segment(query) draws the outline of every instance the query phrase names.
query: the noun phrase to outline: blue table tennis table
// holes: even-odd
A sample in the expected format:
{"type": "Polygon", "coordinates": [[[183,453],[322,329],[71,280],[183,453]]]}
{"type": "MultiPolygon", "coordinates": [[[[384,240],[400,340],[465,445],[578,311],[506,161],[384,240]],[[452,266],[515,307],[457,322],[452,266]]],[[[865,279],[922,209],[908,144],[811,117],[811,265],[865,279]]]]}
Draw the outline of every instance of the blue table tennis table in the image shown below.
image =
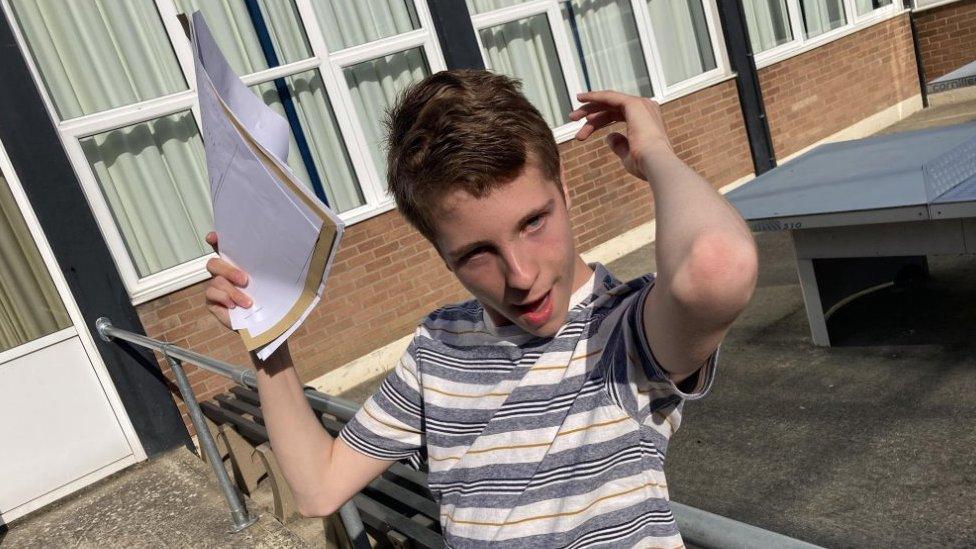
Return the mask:
{"type": "Polygon", "coordinates": [[[927,255],[945,254],[976,254],[976,122],[958,125],[821,145],[725,195],[755,231],[789,231],[794,246],[798,273],[814,344],[830,346],[826,320],[834,311],[862,294],[892,285],[899,276],[928,275],[927,255]]]}

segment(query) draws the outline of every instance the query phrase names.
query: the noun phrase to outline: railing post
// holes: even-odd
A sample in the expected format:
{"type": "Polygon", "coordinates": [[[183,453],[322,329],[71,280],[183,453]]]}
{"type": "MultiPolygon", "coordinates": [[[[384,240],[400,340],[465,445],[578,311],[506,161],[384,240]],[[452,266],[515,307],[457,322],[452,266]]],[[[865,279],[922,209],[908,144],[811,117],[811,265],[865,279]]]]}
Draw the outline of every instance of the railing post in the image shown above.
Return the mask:
{"type": "Polygon", "coordinates": [[[206,455],[207,460],[212,466],[221,490],[231,510],[233,527],[231,531],[235,533],[243,530],[257,521],[257,516],[250,517],[236,489],[233,485],[226,470],[210,430],[206,426],[204,416],[197,402],[180,361],[172,357],[164,347],[162,351],[172,370],[189,415],[196,431],[202,452],[206,455]]]}
{"type": "Polygon", "coordinates": [[[352,547],[356,549],[368,549],[370,546],[364,526],[358,509],[351,499],[340,507],[339,513],[339,517],[343,524],[347,536],[352,547]]]}

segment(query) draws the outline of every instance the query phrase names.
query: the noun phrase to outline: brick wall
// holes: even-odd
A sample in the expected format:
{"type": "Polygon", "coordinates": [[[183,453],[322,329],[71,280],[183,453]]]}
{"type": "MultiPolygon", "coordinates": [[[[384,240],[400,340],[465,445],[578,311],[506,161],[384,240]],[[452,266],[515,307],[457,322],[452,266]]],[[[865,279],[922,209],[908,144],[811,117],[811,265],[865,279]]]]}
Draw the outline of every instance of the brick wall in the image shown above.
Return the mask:
{"type": "Polygon", "coordinates": [[[976,60],[976,0],[962,0],[919,12],[916,17],[916,25],[918,32],[920,53],[927,83],[961,66],[976,60]]]}
{"type": "Polygon", "coordinates": [[[782,158],[886,108],[920,93],[909,16],[905,14],[874,25],[809,51],[761,69],[758,74],[776,158],[782,158]]]}
{"type": "MultiPolygon", "coordinates": [[[[321,303],[289,342],[302,379],[310,380],[411,332],[421,318],[439,305],[464,299],[468,296],[429,244],[403,220],[397,211],[391,211],[348,227],[321,303]]],[[[609,131],[625,131],[619,123],[582,142],[570,141],[560,146],[573,205],[571,212],[579,250],[587,250],[653,218],[652,205],[648,184],[628,175],[602,140],[609,131]]],[[[718,188],[753,171],[734,80],[729,80],[663,105],[662,110],[675,149],[682,158],[718,188]]],[[[236,364],[245,365],[250,363],[237,335],[224,329],[204,308],[204,282],[136,307],[148,335],[236,364]]],[[[188,374],[197,398],[204,401],[228,388],[231,383],[188,365],[188,374]]],[[[167,364],[161,364],[165,375],[172,377],[167,364]]],[[[178,405],[186,420],[185,405],[178,399],[178,405]]]]}

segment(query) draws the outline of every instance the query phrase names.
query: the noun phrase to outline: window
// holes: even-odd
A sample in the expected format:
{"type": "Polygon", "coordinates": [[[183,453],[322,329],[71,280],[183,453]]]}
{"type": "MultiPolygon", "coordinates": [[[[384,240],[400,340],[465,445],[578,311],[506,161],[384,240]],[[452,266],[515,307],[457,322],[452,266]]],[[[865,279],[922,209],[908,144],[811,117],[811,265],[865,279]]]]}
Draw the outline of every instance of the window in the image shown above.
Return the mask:
{"type": "Polygon", "coordinates": [[[708,30],[704,7],[701,0],[674,1],[670,0],[647,0],[657,44],[660,49],[661,62],[666,82],[672,84],[688,79],[716,68],[715,57],[708,30]]]}
{"type": "Polygon", "coordinates": [[[786,0],[744,0],[743,7],[753,53],[759,53],[794,40],[786,0]]]}
{"type": "Polygon", "coordinates": [[[807,37],[812,38],[833,29],[843,26],[846,22],[846,16],[844,12],[843,0],[801,0],[801,8],[807,37]]]}
{"type": "Polygon", "coordinates": [[[728,72],[717,47],[717,14],[713,0],[466,0],[486,65],[490,69],[522,79],[525,93],[562,139],[571,135],[576,125],[568,124],[567,114],[574,108],[574,97],[579,91],[611,88],[633,94],[663,99],[728,72]]]}
{"type": "Polygon", "coordinates": [[[880,9],[893,4],[893,0],[855,0],[858,15],[864,15],[876,10],[880,9]]]}
{"type": "Polygon", "coordinates": [[[502,23],[479,30],[480,41],[492,69],[518,78],[523,81],[525,94],[540,111],[552,128],[569,122],[567,115],[572,109],[565,78],[557,53],[547,13],[541,13],[519,20],[502,23]]]}
{"type": "Polygon", "coordinates": [[[201,239],[212,225],[207,177],[196,112],[192,52],[176,15],[201,10],[230,64],[255,93],[287,119],[292,130],[288,162],[293,172],[350,223],[393,207],[386,188],[381,116],[402,89],[444,66],[425,1],[419,0],[158,0],[122,2],[39,0],[0,0],[15,26],[65,146],[134,302],[145,301],[206,277],[204,265],[210,251],[201,239]]]}
{"type": "Polygon", "coordinates": [[[0,264],[0,353],[71,326],[71,321],[46,266],[7,182],[0,172],[0,256],[4,257],[0,264]]]}
{"type": "Polygon", "coordinates": [[[583,88],[588,90],[613,89],[632,94],[649,97],[653,95],[650,73],[638,30],[633,7],[629,0],[616,0],[604,2],[599,9],[594,9],[590,3],[577,1],[560,2],[564,25],[575,46],[576,55],[573,56],[583,88]]]}
{"type": "Polygon", "coordinates": [[[859,25],[876,21],[880,18],[897,12],[897,4],[892,0],[743,0],[743,7],[753,53],[757,55],[757,64],[763,64],[801,50],[806,47],[835,37],[859,25]]]}

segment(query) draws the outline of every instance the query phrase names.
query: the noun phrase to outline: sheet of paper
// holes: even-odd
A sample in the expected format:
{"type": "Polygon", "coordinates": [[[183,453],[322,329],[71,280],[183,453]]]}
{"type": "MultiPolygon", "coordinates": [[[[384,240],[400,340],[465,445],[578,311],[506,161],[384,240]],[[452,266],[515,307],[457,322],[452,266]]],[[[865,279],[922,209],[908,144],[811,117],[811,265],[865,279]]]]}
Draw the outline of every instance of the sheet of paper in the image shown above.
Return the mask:
{"type": "Polygon", "coordinates": [[[219,235],[221,256],[249,273],[250,281],[245,291],[253,298],[254,305],[247,309],[239,307],[230,310],[232,328],[238,330],[248,350],[256,350],[259,358],[265,359],[299,327],[320,299],[343,231],[343,224],[289,169],[286,163],[290,131],[288,122],[266,105],[241,82],[222,55],[201,14],[197,12],[191,17],[197,86],[216,231],[219,235]]]}

